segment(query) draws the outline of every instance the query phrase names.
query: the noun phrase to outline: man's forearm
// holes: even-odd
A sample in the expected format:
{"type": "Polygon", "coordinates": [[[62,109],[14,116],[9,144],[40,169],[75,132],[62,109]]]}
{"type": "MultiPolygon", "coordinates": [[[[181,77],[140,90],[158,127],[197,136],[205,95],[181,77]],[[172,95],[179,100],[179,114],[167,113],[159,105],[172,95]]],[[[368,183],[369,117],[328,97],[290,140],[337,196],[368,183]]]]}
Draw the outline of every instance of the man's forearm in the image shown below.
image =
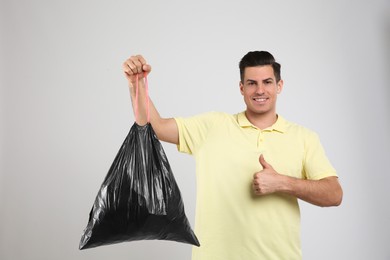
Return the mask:
{"type": "Polygon", "coordinates": [[[150,121],[154,121],[159,119],[161,117],[160,116],[150,99],[149,100],[149,107],[147,107],[148,104],[147,99],[147,95],[145,87],[144,79],[140,79],[138,83],[138,100],[136,100],[136,85],[129,85],[130,94],[133,108],[134,114],[136,121],[139,125],[143,125],[147,123],[147,109],[149,108],[150,121]],[[136,104],[138,104],[138,108],[136,110],[136,104]]]}
{"type": "Polygon", "coordinates": [[[283,176],[283,185],[280,191],[281,192],[294,196],[309,203],[322,207],[337,206],[341,204],[343,193],[337,177],[330,177],[319,180],[305,180],[291,177],[287,176],[283,176]]]}
{"type": "Polygon", "coordinates": [[[140,79],[138,86],[138,107],[136,112],[136,86],[130,85],[129,87],[133,109],[136,119],[137,124],[141,125],[145,125],[148,121],[148,108],[149,110],[149,120],[158,138],[158,139],[171,143],[178,144],[178,131],[175,120],[171,118],[162,118],[151,100],[146,92],[145,86],[144,79],[140,79]]]}
{"type": "Polygon", "coordinates": [[[127,59],[122,66],[124,74],[128,81],[133,110],[136,118],[136,122],[140,125],[145,125],[149,120],[157,136],[160,140],[176,144],[179,144],[178,128],[176,122],[173,118],[166,118],[168,119],[161,118],[153,103],[149,98],[145,86],[145,80],[151,71],[151,67],[141,55],[135,55],[127,59]],[[136,98],[137,90],[137,84],[138,86],[138,98],[136,98]]]}

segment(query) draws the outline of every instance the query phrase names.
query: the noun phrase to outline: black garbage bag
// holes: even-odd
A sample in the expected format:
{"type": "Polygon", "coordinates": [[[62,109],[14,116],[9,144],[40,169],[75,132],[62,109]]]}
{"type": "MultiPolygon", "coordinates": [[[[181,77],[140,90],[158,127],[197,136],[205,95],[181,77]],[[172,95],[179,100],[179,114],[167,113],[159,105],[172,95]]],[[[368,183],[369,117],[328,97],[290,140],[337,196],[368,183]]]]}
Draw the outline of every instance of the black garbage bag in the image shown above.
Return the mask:
{"type": "Polygon", "coordinates": [[[128,241],[143,240],[168,240],[186,243],[199,246],[197,238],[191,228],[185,213],[180,191],[175,180],[165,153],[150,123],[143,126],[134,123],[113,162],[101,186],[89,215],[89,221],[81,238],[79,249],[84,249],[128,241]]]}

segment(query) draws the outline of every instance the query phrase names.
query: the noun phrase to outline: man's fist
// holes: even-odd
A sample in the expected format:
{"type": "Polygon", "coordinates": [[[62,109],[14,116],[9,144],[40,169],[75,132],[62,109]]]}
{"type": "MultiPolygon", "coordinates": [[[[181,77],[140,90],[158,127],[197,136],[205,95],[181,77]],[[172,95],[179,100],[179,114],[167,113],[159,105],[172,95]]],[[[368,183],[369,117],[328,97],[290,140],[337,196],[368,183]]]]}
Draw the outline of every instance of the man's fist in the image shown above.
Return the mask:
{"type": "Polygon", "coordinates": [[[151,66],[147,64],[146,60],[141,56],[143,55],[135,55],[137,56],[132,56],[123,63],[123,70],[127,79],[128,79],[129,83],[129,84],[134,85],[137,79],[137,74],[139,79],[143,78],[143,77],[148,75],[151,71],[151,66]]]}
{"type": "Polygon", "coordinates": [[[264,156],[260,154],[259,161],[263,168],[262,170],[254,174],[253,185],[253,189],[255,194],[258,195],[264,195],[273,193],[279,191],[280,188],[282,183],[281,183],[283,176],[277,173],[269,163],[265,161],[264,156]]]}

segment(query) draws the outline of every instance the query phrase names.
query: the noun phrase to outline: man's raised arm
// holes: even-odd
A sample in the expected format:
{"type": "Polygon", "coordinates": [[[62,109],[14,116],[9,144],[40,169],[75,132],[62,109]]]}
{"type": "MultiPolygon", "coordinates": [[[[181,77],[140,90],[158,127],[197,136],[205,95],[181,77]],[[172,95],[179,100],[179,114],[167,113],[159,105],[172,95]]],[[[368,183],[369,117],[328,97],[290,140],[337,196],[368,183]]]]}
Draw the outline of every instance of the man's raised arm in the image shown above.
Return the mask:
{"type": "MultiPolygon", "coordinates": [[[[140,125],[143,125],[147,123],[147,112],[145,99],[147,94],[145,87],[145,78],[151,71],[151,67],[141,55],[138,55],[129,57],[123,64],[123,70],[128,81],[130,93],[131,98],[133,107],[133,111],[135,111],[136,86],[137,76],[139,81],[138,86],[139,86],[138,99],[138,113],[136,122],[140,125]]],[[[175,144],[179,144],[178,126],[173,118],[162,118],[159,114],[152,101],[149,98],[149,104],[150,122],[158,138],[163,141],[175,144]]]]}

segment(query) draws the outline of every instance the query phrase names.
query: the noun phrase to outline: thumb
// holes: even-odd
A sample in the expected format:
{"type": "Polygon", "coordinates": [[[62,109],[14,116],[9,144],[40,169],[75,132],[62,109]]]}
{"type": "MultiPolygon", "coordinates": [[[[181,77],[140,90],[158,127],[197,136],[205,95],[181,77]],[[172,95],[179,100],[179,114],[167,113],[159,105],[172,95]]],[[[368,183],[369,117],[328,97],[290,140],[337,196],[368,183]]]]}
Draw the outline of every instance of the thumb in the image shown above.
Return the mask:
{"type": "Polygon", "coordinates": [[[268,168],[272,168],[272,166],[265,161],[263,154],[261,154],[259,158],[259,161],[263,168],[264,169],[268,168]]]}
{"type": "Polygon", "coordinates": [[[144,72],[150,73],[152,68],[151,67],[150,65],[146,64],[144,64],[142,68],[144,72]]]}

